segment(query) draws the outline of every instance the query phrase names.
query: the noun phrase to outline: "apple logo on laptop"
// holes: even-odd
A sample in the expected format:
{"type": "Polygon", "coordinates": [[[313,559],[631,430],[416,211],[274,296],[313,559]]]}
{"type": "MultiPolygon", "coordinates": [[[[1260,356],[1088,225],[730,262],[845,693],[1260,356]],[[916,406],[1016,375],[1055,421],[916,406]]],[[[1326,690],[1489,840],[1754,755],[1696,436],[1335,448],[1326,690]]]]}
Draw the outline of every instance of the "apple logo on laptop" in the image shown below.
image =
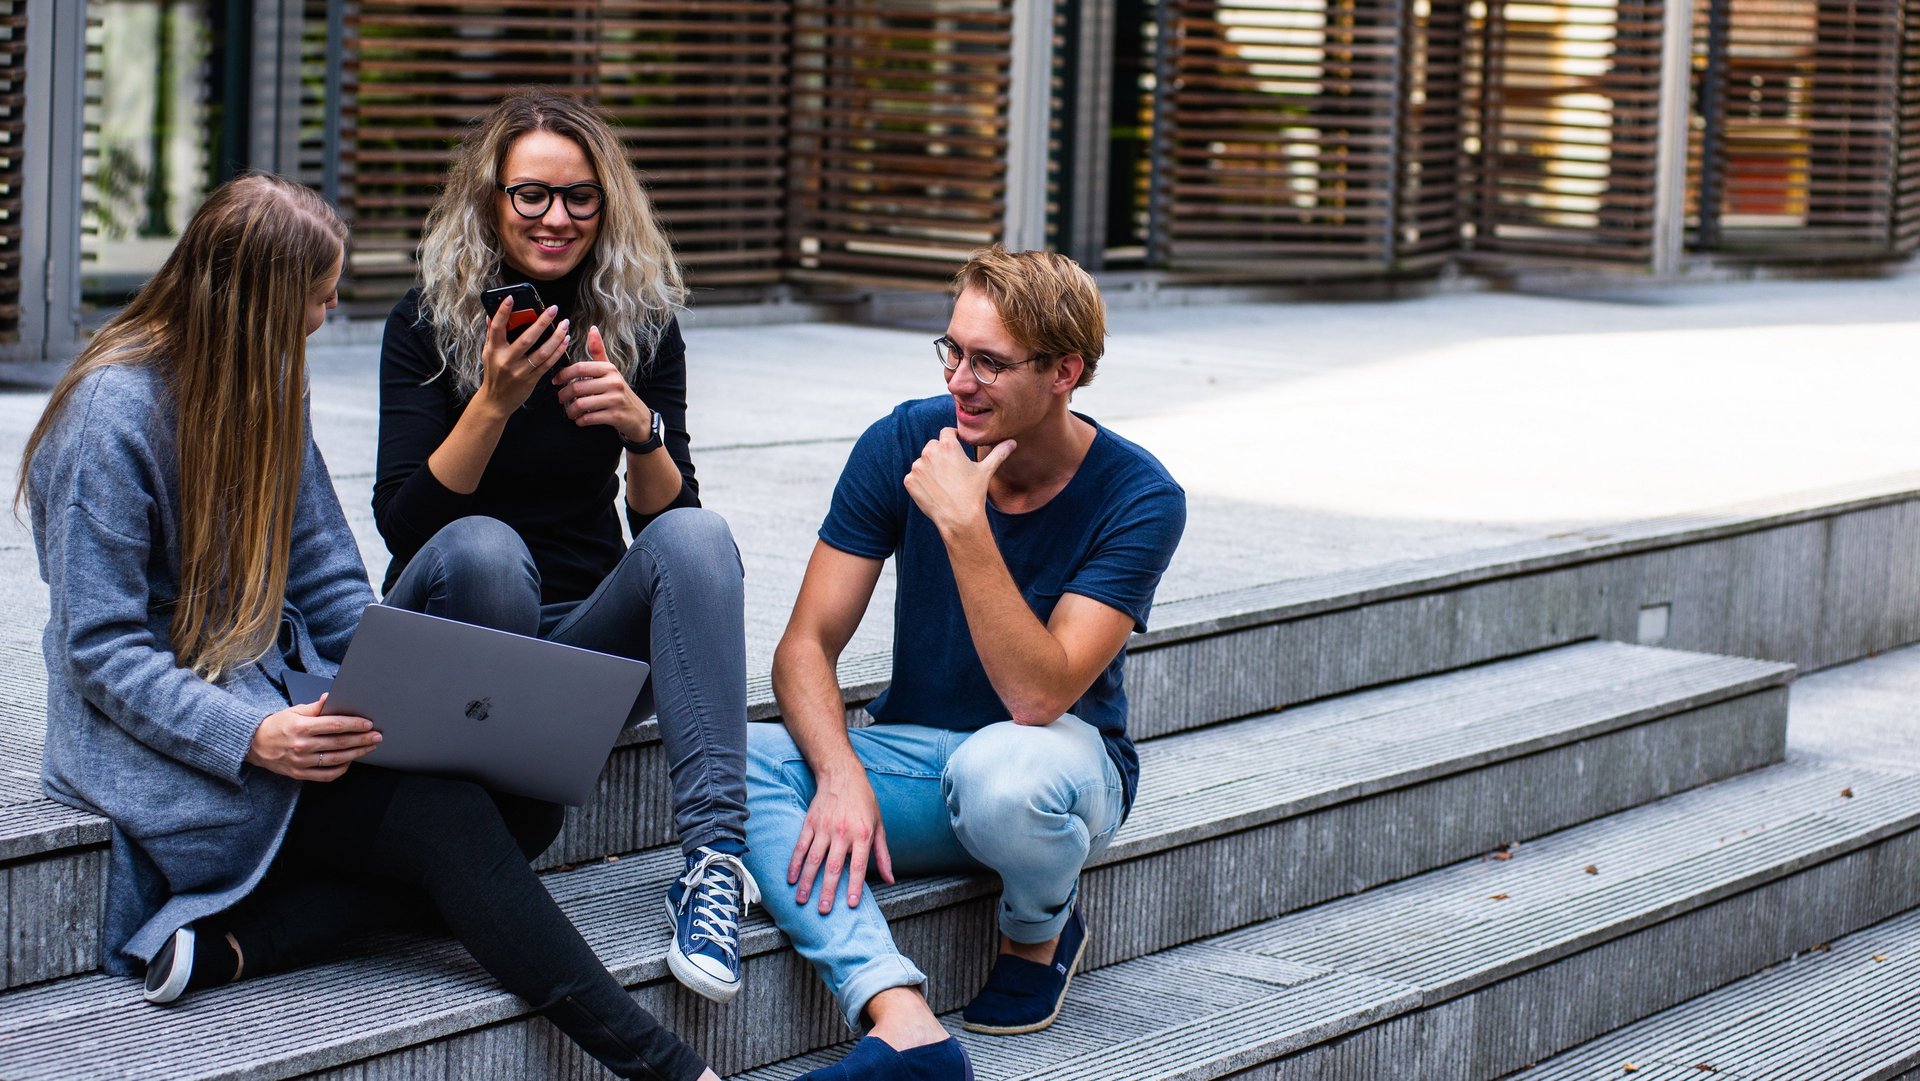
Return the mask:
{"type": "Polygon", "coordinates": [[[488,719],[492,703],[490,698],[483,698],[468,702],[464,712],[468,718],[477,722],[483,722],[488,719]]]}

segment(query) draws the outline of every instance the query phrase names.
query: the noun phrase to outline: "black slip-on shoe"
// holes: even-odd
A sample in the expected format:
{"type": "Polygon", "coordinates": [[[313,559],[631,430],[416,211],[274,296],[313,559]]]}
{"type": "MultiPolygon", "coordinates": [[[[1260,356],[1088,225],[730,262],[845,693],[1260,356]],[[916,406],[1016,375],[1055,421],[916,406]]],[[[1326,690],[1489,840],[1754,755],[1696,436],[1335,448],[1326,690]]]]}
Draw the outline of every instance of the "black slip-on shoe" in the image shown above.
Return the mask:
{"type": "Polygon", "coordinates": [[[178,1000],[187,989],[193,969],[196,936],[191,926],[178,928],[146,967],[144,997],[149,1003],[166,1004],[178,1000]]]}
{"type": "Polygon", "coordinates": [[[962,1011],[962,1027],[970,1032],[994,1035],[1016,1035],[1040,1031],[1054,1023],[1064,1003],[1066,993],[1084,951],[1088,930],[1082,911],[1077,905],[1064,927],[1050,964],[1040,964],[1007,954],[999,955],[982,990],[962,1011]]]}

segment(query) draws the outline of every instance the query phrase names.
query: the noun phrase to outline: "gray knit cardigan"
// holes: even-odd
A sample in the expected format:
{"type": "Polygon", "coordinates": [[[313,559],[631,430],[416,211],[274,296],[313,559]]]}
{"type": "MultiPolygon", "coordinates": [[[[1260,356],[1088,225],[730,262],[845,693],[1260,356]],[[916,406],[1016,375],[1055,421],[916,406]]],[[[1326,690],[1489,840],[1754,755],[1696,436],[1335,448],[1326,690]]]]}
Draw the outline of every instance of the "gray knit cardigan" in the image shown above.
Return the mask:
{"type": "Polygon", "coordinates": [[[50,590],[51,614],[42,639],[48,677],[43,787],[53,799],[106,816],[113,823],[101,963],[111,973],[137,972],[176,928],[231,907],[255,886],[278,850],[302,784],[244,762],[252,735],[265,716],[288,705],[275,683],[292,655],[310,672],[331,675],[373,594],[356,546],[308,424],[279,647],[211,683],[178,664],[169,639],[170,605],[178,595],[179,480],[173,401],[158,367],[115,365],[92,372],[77,387],[32,463],[29,503],[40,571],[50,590]]]}

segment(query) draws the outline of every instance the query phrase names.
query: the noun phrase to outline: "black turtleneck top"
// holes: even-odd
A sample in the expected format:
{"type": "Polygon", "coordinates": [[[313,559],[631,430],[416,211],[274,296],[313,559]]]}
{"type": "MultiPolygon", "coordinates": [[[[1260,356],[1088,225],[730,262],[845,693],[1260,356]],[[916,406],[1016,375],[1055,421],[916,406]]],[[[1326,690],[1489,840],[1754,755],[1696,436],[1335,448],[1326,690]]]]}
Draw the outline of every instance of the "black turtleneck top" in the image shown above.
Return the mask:
{"type": "MultiPolygon", "coordinates": [[[[380,423],[373,505],[376,524],[392,555],[382,591],[390,589],[410,559],[441,527],[469,514],[494,517],[513,527],[526,543],[541,576],[543,604],[585,599],[613,568],[626,549],[614,505],[625,506],[631,531],[637,535],[654,516],[637,515],[621,496],[617,471],[623,451],[619,436],[607,425],[577,426],[565,416],[551,380],[543,380],[520,410],[510,417],[475,492],[462,496],[438,482],[426,462],[449,434],[465,406],[450,370],[444,372],[430,326],[420,322],[417,287],[396,304],[385,326],[380,369],[380,423]]],[[[676,320],[664,329],[652,356],[639,365],[631,386],[664,423],[667,449],[684,477],[681,490],[666,509],[700,505],[686,422],[685,345],[676,320]]],[[[555,281],[534,283],[545,302],[557,306],[563,319],[575,309],[580,272],[555,281]]],[[[583,340],[587,327],[574,327],[576,340],[583,340]]]]}

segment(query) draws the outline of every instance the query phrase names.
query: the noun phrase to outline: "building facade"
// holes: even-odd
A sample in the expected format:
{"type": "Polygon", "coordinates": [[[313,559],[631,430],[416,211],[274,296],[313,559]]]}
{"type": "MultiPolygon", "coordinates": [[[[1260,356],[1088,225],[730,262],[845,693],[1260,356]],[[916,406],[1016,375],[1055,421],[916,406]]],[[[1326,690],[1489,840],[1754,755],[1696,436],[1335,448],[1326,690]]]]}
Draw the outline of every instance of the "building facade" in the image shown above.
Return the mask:
{"type": "Polygon", "coordinates": [[[0,360],[59,358],[157,266],[205,191],[243,168],[295,175],[336,199],[355,227],[345,300],[349,315],[378,316],[411,281],[418,228],[461,128],[509,86],[540,82],[591,97],[615,118],[702,300],[740,303],[934,288],[980,243],[1057,247],[1110,276],[1182,284],[1313,282],[1573,267],[1670,276],[1702,264],[1754,261],[1881,261],[1909,258],[1920,243],[1920,0],[523,0],[0,0],[0,360]]]}

